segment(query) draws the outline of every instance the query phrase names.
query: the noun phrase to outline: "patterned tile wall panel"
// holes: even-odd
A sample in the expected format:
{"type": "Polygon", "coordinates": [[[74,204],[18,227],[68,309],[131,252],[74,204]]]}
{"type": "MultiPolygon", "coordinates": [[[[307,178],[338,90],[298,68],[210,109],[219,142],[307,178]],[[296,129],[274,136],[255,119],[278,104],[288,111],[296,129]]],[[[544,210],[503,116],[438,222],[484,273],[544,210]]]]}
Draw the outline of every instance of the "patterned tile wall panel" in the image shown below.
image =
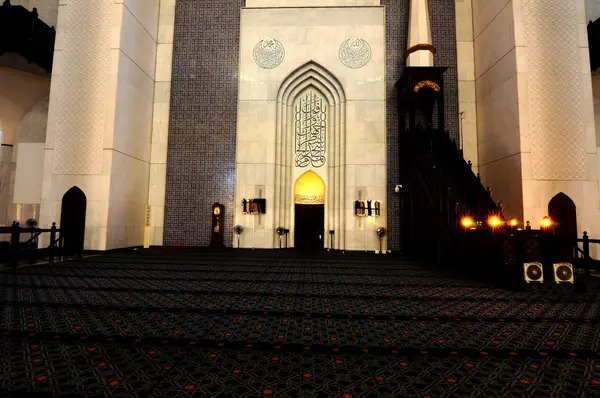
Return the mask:
{"type": "Polygon", "coordinates": [[[61,65],[70,65],[58,71],[59,89],[57,112],[57,126],[54,150],[53,172],[57,174],[100,174],[102,167],[103,141],[104,134],[110,57],[110,39],[113,5],[113,0],[70,0],[66,8],[66,26],[61,65]]]}
{"type": "MultiPolygon", "coordinates": [[[[399,170],[398,146],[399,140],[399,121],[395,85],[405,67],[403,56],[407,43],[409,0],[382,0],[381,4],[386,6],[387,84],[387,106],[388,180],[388,249],[397,251],[400,247],[400,224],[399,217],[400,203],[399,196],[394,193],[394,187],[400,181],[399,170]]],[[[434,58],[435,66],[445,66],[449,68],[444,77],[445,93],[444,92],[446,129],[450,131],[451,136],[456,137],[458,133],[458,89],[456,41],[455,0],[434,0],[429,3],[433,42],[438,51],[434,58]]]]}
{"type": "Polygon", "coordinates": [[[176,6],[171,101],[166,188],[164,245],[204,246],[210,244],[211,228],[211,205],[217,201],[225,206],[225,243],[231,246],[233,214],[233,199],[235,179],[235,141],[237,102],[240,8],[244,6],[244,0],[226,0],[215,2],[192,0],[177,0],[176,6]]]}
{"type": "Polygon", "coordinates": [[[585,146],[586,142],[582,96],[582,75],[579,51],[577,12],[577,2],[560,0],[524,0],[524,16],[527,60],[533,178],[544,180],[586,180],[585,146]]]}
{"type": "MultiPolygon", "coordinates": [[[[208,7],[192,0],[178,0],[176,12],[175,44],[173,58],[173,82],[168,157],[165,220],[165,245],[207,245],[210,241],[210,206],[217,200],[226,206],[226,231],[231,231],[235,174],[235,143],[239,26],[239,10],[242,0],[227,0],[208,7]],[[190,224],[198,227],[188,228],[190,224]]],[[[388,208],[389,250],[398,250],[400,227],[398,216],[399,198],[393,194],[393,189],[399,178],[398,139],[399,130],[395,83],[400,78],[405,64],[402,56],[405,51],[408,19],[408,0],[381,0],[386,7],[387,73],[388,208]]],[[[455,135],[458,130],[458,106],[456,58],[455,11],[454,0],[430,0],[433,40],[438,52],[435,58],[436,64],[450,67],[445,76],[445,115],[448,129],[455,135]]],[[[231,234],[226,234],[226,244],[231,245],[231,234]]]]}

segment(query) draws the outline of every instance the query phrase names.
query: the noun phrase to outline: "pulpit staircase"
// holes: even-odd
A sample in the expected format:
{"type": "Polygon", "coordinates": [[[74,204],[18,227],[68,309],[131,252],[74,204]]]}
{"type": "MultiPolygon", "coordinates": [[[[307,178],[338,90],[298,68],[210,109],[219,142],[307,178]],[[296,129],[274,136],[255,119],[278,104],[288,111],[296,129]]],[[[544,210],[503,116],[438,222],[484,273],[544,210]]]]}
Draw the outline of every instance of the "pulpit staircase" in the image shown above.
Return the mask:
{"type": "Polygon", "coordinates": [[[474,174],[471,166],[463,157],[462,153],[447,133],[439,130],[417,128],[404,131],[400,146],[400,156],[403,188],[402,192],[404,237],[403,241],[404,251],[412,255],[440,263],[459,262],[464,256],[464,251],[475,249],[465,246],[464,229],[460,222],[461,217],[468,215],[477,220],[486,220],[491,213],[501,215],[501,209],[494,201],[489,192],[481,183],[479,176],[474,174]]]}
{"type": "Polygon", "coordinates": [[[6,53],[17,53],[24,57],[28,62],[36,64],[42,68],[49,74],[52,69],[56,31],[54,28],[49,26],[38,18],[37,8],[34,8],[31,12],[22,6],[11,5],[9,0],[5,0],[0,7],[0,56],[6,53]]]}

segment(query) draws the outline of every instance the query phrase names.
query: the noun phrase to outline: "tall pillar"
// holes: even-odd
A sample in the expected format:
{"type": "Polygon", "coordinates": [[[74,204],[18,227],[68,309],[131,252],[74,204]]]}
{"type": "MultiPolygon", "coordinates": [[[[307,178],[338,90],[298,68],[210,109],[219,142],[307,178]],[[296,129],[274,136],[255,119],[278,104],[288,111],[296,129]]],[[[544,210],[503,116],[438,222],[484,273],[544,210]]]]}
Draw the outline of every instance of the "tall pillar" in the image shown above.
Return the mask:
{"type": "Polygon", "coordinates": [[[478,155],[477,128],[477,104],[475,77],[474,56],[474,43],[473,26],[472,5],[472,1],[459,1],[455,2],[456,18],[457,52],[458,94],[459,125],[461,146],[463,150],[464,159],[472,162],[474,174],[478,172],[478,166],[479,162],[478,155]]]}
{"type": "Polygon", "coordinates": [[[433,57],[436,51],[432,43],[432,37],[430,23],[428,4],[428,0],[411,0],[409,18],[408,41],[408,48],[405,56],[407,60],[407,67],[429,67],[433,66],[433,57]]]}
{"type": "Polygon", "coordinates": [[[584,0],[513,0],[508,3],[483,0],[474,0],[473,5],[475,47],[475,63],[479,136],[479,168],[485,185],[491,186],[495,199],[504,201],[505,214],[531,221],[532,227],[538,228],[543,217],[547,215],[549,201],[560,192],[570,196],[577,208],[579,234],[586,230],[596,236],[600,234],[599,217],[598,170],[591,81],[584,0]]]}
{"type": "Polygon", "coordinates": [[[158,0],[125,3],[121,0],[71,0],[60,2],[47,131],[40,225],[47,228],[53,221],[59,223],[62,197],[72,186],[78,186],[87,197],[85,249],[99,250],[142,245],[144,236],[145,206],[148,202],[148,187],[158,24],[158,0]]]}

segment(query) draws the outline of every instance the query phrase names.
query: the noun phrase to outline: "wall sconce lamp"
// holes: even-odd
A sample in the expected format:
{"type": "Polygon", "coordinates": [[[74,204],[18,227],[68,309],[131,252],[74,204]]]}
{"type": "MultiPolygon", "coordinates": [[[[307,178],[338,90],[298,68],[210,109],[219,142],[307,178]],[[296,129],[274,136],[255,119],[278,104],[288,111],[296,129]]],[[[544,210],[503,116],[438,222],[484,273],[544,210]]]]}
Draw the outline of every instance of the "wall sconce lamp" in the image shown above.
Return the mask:
{"type": "Polygon", "coordinates": [[[500,227],[502,224],[502,220],[497,216],[490,216],[488,220],[488,225],[492,228],[494,229],[500,227]]]}
{"type": "Polygon", "coordinates": [[[511,229],[511,232],[513,235],[518,228],[519,222],[517,218],[511,218],[508,223],[511,229]]]}
{"type": "Polygon", "coordinates": [[[462,218],[460,222],[462,227],[466,230],[469,229],[474,229],[476,226],[474,220],[470,217],[466,217],[466,216],[462,218]]]}
{"type": "Polygon", "coordinates": [[[545,216],[542,220],[541,226],[543,229],[547,229],[551,227],[552,227],[552,221],[549,216],[545,216]]]}

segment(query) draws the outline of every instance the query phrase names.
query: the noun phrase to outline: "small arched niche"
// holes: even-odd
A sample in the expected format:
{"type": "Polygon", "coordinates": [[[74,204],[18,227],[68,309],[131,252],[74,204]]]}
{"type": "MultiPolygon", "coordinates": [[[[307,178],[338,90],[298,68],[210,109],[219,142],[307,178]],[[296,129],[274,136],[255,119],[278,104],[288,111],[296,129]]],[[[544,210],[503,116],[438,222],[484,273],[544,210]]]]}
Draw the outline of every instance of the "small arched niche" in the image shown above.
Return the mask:
{"type": "Polygon", "coordinates": [[[72,254],[77,254],[82,255],[84,250],[85,230],[86,218],[87,198],[83,191],[78,187],[74,186],[65,193],[62,200],[60,226],[60,234],[63,241],[63,247],[72,254]]]}
{"type": "Polygon", "coordinates": [[[570,197],[562,192],[560,192],[549,201],[548,208],[548,215],[554,223],[555,234],[558,236],[568,238],[577,238],[577,216],[576,205],[570,197]]]}
{"type": "Polygon", "coordinates": [[[296,180],[294,192],[294,204],[317,204],[321,205],[325,203],[325,183],[317,174],[312,171],[307,171],[296,180]]]}

